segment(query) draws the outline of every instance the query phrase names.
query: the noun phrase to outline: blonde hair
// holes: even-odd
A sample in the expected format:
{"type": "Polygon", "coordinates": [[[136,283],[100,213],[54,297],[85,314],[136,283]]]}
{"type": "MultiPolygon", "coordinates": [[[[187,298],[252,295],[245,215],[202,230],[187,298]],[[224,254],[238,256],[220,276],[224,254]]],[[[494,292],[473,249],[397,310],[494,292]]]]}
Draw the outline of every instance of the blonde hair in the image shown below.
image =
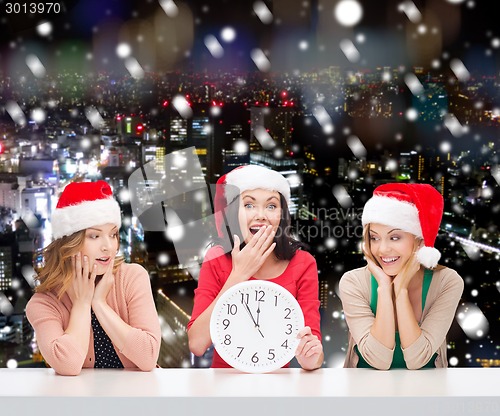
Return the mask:
{"type": "MultiPolygon", "coordinates": [[[[79,252],[82,248],[84,243],[86,229],[74,233],[69,236],[65,236],[55,240],[42,250],[42,265],[35,264],[35,269],[37,273],[35,280],[39,283],[35,290],[36,293],[51,292],[55,293],[59,300],[69,287],[74,277],[74,269],[72,265],[71,258],[79,252]]],[[[117,269],[124,261],[123,257],[115,257],[113,267],[113,273],[116,273],[117,269]]],[[[119,244],[119,236],[117,232],[116,238],[119,244]]]]}

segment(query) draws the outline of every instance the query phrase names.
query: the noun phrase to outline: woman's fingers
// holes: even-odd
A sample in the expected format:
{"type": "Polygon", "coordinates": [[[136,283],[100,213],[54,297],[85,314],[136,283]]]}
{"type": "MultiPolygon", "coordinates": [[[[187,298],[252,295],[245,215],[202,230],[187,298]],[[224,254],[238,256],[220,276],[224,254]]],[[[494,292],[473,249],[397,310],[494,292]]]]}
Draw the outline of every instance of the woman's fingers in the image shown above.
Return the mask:
{"type": "Polygon", "coordinates": [[[268,229],[264,235],[263,238],[265,237],[264,241],[263,241],[261,246],[261,250],[267,250],[273,243],[276,232],[272,229],[272,226],[269,226],[268,229]]]}
{"type": "MultiPolygon", "coordinates": [[[[269,247],[272,243],[274,239],[275,232],[273,231],[272,226],[266,226],[259,229],[256,234],[254,234],[250,240],[243,249],[246,253],[253,253],[259,256],[263,254],[269,247]]],[[[240,239],[234,234],[234,247],[239,247],[236,251],[233,247],[232,255],[239,253],[240,239]]]]}
{"type": "Polygon", "coordinates": [[[233,243],[232,256],[236,255],[240,250],[240,245],[241,245],[239,237],[235,234],[233,236],[233,243]]]}
{"type": "Polygon", "coordinates": [[[89,280],[92,285],[94,284],[96,277],[97,269],[97,265],[95,264],[92,266],[92,270],[89,277],[89,280]]]}
{"type": "Polygon", "coordinates": [[[264,252],[262,256],[263,260],[265,260],[274,250],[276,246],[276,244],[274,241],[269,248],[264,252]]]}
{"type": "MultiPolygon", "coordinates": [[[[110,262],[108,265],[106,270],[101,279],[95,287],[92,299],[92,305],[95,302],[100,302],[104,301],[105,302],[113,283],[114,278],[113,273],[113,263],[115,262],[110,262]]],[[[95,273],[93,273],[90,280],[95,279],[95,273]]]]}
{"type": "Polygon", "coordinates": [[[83,256],[83,266],[82,273],[84,274],[81,276],[88,279],[89,278],[90,270],[89,261],[87,256],[83,256]]]}
{"type": "Polygon", "coordinates": [[[376,270],[380,268],[378,266],[370,257],[366,257],[367,265],[368,263],[368,268],[372,274],[374,274],[379,270],[376,270]]]}
{"type": "Polygon", "coordinates": [[[272,233],[272,226],[268,225],[270,226],[263,227],[258,231],[265,230],[260,234],[257,242],[254,246],[258,249],[262,249],[263,247],[267,248],[266,242],[267,243],[269,239],[269,238],[272,233]]]}
{"type": "Polygon", "coordinates": [[[95,264],[91,266],[88,256],[82,256],[81,252],[71,257],[71,263],[74,270],[74,276],[72,284],[68,289],[68,294],[73,303],[78,302],[90,302],[95,288],[95,282],[97,271],[97,265],[95,264]]]}
{"type": "Polygon", "coordinates": [[[257,248],[262,244],[261,241],[262,236],[265,235],[266,232],[268,227],[261,227],[252,237],[248,243],[247,246],[252,247],[257,247],[257,248]]]}
{"type": "Polygon", "coordinates": [[[74,262],[75,268],[76,277],[77,277],[81,276],[82,270],[82,264],[81,253],[77,253],[75,256],[74,262]]]}
{"type": "Polygon", "coordinates": [[[315,354],[321,353],[322,349],[321,343],[316,335],[313,335],[310,327],[306,326],[298,333],[297,337],[301,339],[295,353],[296,356],[300,356],[309,357],[315,354]]]}
{"type": "Polygon", "coordinates": [[[263,254],[269,247],[272,243],[274,239],[275,233],[271,225],[265,227],[261,227],[258,232],[254,235],[247,246],[249,247],[248,250],[255,250],[255,255],[259,256],[263,254]]]}
{"type": "Polygon", "coordinates": [[[390,284],[392,283],[392,279],[387,275],[386,274],[380,266],[374,262],[374,260],[370,257],[366,257],[366,259],[370,273],[374,276],[377,281],[379,285],[384,284],[390,284]]]}

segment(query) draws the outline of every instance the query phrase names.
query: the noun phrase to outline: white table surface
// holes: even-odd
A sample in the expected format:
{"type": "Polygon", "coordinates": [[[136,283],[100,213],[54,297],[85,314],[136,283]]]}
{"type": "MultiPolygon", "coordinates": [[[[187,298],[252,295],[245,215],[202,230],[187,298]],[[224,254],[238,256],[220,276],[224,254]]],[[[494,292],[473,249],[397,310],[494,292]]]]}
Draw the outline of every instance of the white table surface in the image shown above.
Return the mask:
{"type": "Polygon", "coordinates": [[[149,373],[123,370],[85,370],[77,377],[58,376],[52,369],[0,369],[0,407],[2,415],[31,414],[52,408],[57,414],[84,415],[116,414],[125,415],[157,414],[174,415],[275,415],[324,414],[339,415],[343,414],[398,415],[406,416],[415,415],[500,415],[500,368],[456,368],[413,371],[405,370],[380,371],[367,369],[321,369],[311,372],[295,369],[283,369],[267,374],[247,374],[231,369],[157,369],[149,373]]]}

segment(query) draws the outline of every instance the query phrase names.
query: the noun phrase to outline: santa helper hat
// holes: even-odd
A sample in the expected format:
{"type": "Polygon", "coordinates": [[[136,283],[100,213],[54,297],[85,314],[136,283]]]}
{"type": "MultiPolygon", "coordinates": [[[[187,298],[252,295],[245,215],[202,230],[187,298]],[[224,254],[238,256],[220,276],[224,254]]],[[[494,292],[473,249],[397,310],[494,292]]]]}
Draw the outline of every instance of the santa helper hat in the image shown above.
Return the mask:
{"type": "Polygon", "coordinates": [[[376,223],[397,228],[415,235],[423,239],[424,245],[418,249],[416,254],[419,262],[427,268],[435,268],[442,254],[434,246],[443,214],[444,203],[442,195],[431,185],[425,184],[391,183],[379,186],[374,191],[374,195],[365,205],[362,216],[362,224],[376,223]]]}
{"type": "Polygon", "coordinates": [[[53,238],[58,239],[64,236],[68,236],[76,232],[91,227],[110,223],[115,225],[119,228],[121,225],[121,215],[120,208],[117,202],[113,197],[112,191],[109,185],[105,182],[101,180],[96,182],[74,182],[67,185],[63,191],[58,201],[56,208],[52,214],[51,221],[53,238]]]}
{"type": "Polygon", "coordinates": [[[286,178],[278,172],[261,166],[253,165],[245,165],[236,168],[224,175],[217,181],[214,205],[216,225],[219,237],[223,238],[224,215],[224,211],[231,202],[242,193],[248,190],[261,189],[279,192],[286,200],[288,207],[290,206],[290,186],[286,178]]]}

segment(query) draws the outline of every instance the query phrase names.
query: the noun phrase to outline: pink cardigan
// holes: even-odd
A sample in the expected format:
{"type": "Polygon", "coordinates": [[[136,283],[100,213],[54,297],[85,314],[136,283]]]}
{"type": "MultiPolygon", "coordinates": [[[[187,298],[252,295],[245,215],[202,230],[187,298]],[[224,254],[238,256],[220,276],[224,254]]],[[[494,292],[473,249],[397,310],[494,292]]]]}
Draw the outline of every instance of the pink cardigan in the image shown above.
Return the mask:
{"type": "MultiPolygon", "coordinates": [[[[149,371],[155,368],[159,353],[161,341],[161,333],[159,321],[153,298],[150,281],[147,271],[140,265],[123,263],[117,271],[114,284],[107,298],[107,303],[121,318],[125,322],[134,328],[130,332],[122,350],[115,349],[125,368],[138,368],[143,371],[149,371]]],[[[64,333],[69,321],[72,304],[66,293],[59,301],[53,293],[45,293],[35,293],[27,304],[26,313],[28,319],[35,331],[39,349],[47,363],[58,373],[62,375],[78,375],[82,368],[93,368],[95,360],[93,334],[89,324],[90,338],[88,351],[82,351],[71,335],[64,333]]]]}

